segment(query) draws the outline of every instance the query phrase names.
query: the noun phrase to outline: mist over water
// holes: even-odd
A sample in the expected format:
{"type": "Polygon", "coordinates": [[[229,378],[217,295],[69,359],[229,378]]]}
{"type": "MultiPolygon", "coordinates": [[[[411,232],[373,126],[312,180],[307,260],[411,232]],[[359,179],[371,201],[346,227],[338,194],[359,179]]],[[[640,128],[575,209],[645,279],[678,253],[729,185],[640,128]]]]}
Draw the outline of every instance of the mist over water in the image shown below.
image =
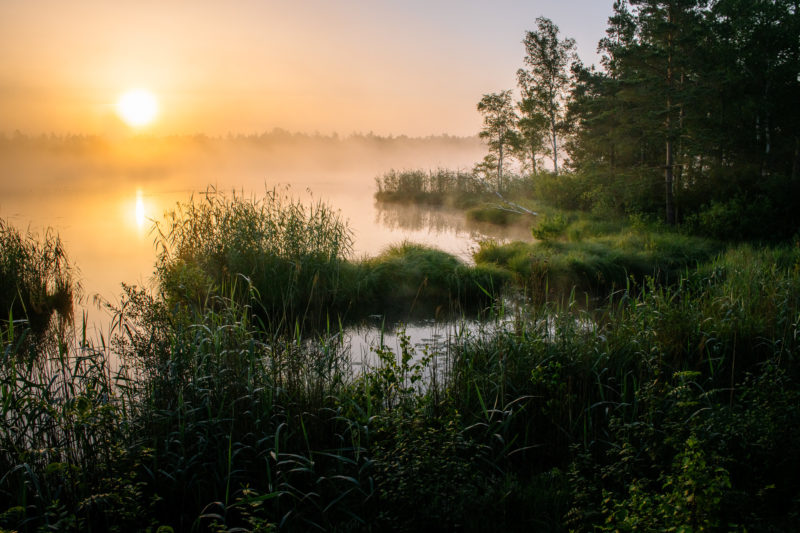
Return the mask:
{"type": "Polygon", "coordinates": [[[470,169],[486,150],[477,138],[432,137],[423,139],[389,138],[362,135],[340,138],[335,136],[295,135],[279,131],[257,136],[148,138],[142,137],[110,140],[94,137],[0,137],[0,216],[24,231],[28,229],[40,234],[50,227],[60,235],[71,261],[77,266],[83,288],[84,310],[96,315],[90,303],[95,295],[116,303],[122,283],[150,286],[155,259],[153,223],[181,202],[200,197],[210,186],[227,193],[261,196],[272,189],[307,202],[323,201],[339,211],[354,233],[353,257],[373,256],[388,246],[406,240],[432,245],[468,260],[477,241],[487,237],[525,238],[527,229],[507,230],[467,222],[463,213],[440,209],[378,204],[374,201],[375,177],[391,169],[470,169]]]}

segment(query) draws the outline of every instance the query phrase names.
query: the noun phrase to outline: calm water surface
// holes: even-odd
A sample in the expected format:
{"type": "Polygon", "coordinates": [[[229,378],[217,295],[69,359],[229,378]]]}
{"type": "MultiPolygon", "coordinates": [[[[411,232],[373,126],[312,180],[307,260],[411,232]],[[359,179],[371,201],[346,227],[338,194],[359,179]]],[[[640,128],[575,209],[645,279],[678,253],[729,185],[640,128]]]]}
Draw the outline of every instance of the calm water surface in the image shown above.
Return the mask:
{"type": "Polygon", "coordinates": [[[274,188],[307,202],[322,200],[340,212],[354,234],[353,257],[373,256],[388,246],[406,240],[435,246],[469,261],[479,239],[530,239],[528,228],[501,229],[467,222],[463,213],[442,209],[379,204],[374,201],[375,177],[392,168],[470,168],[482,155],[482,148],[474,142],[396,143],[388,147],[377,142],[337,142],[333,147],[296,143],[273,146],[244,146],[220,141],[167,147],[163,143],[115,146],[64,147],[56,143],[56,149],[44,142],[20,149],[7,142],[0,150],[0,216],[21,229],[41,233],[51,227],[59,234],[73,263],[77,266],[83,289],[81,305],[90,323],[102,331],[109,324],[106,312],[91,303],[97,298],[116,303],[122,283],[151,286],[155,256],[153,225],[167,211],[214,186],[219,190],[259,196],[274,188]]]}

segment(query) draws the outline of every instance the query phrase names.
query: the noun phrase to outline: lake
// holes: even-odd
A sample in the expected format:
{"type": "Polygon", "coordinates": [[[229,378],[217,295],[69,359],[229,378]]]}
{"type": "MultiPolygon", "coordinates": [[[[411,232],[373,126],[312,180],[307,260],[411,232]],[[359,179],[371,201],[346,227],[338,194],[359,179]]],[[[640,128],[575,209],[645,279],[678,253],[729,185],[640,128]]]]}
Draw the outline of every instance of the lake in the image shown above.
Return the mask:
{"type": "MultiPolygon", "coordinates": [[[[96,299],[117,302],[121,283],[151,286],[155,255],[153,224],[178,203],[199,197],[211,186],[225,192],[259,196],[274,188],[303,201],[323,201],[341,213],[354,234],[353,257],[374,256],[387,246],[407,240],[437,247],[470,262],[472,251],[481,239],[531,239],[527,227],[501,228],[467,221],[463,213],[451,210],[375,203],[375,178],[390,169],[469,169],[484,156],[485,148],[477,138],[432,137],[424,139],[392,138],[358,135],[345,138],[316,135],[294,135],[278,131],[258,136],[147,138],[104,139],[88,137],[16,137],[0,139],[0,217],[21,229],[41,233],[50,227],[60,235],[69,256],[79,271],[83,294],[80,305],[89,323],[102,332],[108,331],[108,313],[93,303],[96,299]]],[[[426,338],[421,330],[413,336],[426,338]]]]}

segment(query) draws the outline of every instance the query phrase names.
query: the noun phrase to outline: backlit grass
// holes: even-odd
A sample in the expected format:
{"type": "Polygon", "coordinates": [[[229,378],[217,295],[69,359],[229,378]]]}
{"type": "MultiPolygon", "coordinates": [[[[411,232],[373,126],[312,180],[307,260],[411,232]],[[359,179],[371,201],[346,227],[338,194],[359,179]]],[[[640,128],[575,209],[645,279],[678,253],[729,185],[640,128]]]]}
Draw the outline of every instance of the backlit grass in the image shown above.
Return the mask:
{"type": "Polygon", "coordinates": [[[6,221],[0,219],[0,324],[9,324],[16,320],[26,320],[36,333],[40,333],[50,325],[54,313],[61,321],[68,321],[71,317],[73,296],[78,289],[60,239],[51,232],[47,232],[40,241],[32,234],[23,235],[6,221]]]}
{"type": "Polygon", "coordinates": [[[450,254],[419,245],[405,243],[388,249],[374,258],[354,259],[350,257],[351,233],[337,213],[323,203],[309,206],[269,191],[264,198],[246,198],[209,191],[201,199],[182,204],[158,227],[160,247],[157,270],[161,287],[172,305],[202,309],[215,305],[219,298],[232,298],[252,309],[268,331],[281,332],[321,328],[328,324],[363,318],[370,314],[390,313],[401,316],[424,312],[461,312],[490,304],[510,277],[506,272],[491,266],[469,266],[450,254]]]}
{"type": "Polygon", "coordinates": [[[474,258],[478,264],[490,264],[508,270],[534,296],[543,298],[550,294],[567,294],[574,289],[595,296],[626,288],[630,284],[640,284],[649,276],[661,283],[675,283],[687,267],[694,267],[711,259],[720,249],[720,245],[712,241],[679,233],[635,227],[621,228],[619,224],[607,222],[595,223],[582,219],[572,222],[562,214],[543,218],[533,230],[539,241],[531,243],[516,242],[501,244],[489,241],[482,243],[474,258]]]}
{"type": "MultiPolygon", "coordinates": [[[[96,346],[65,328],[50,328],[34,339],[23,323],[2,325],[0,348],[0,528],[14,530],[306,531],[413,531],[437,529],[476,531],[586,530],[795,530],[800,519],[798,469],[800,378],[800,251],[794,244],[765,249],[741,245],[693,266],[681,260],[668,281],[650,276],[609,293],[591,309],[568,297],[494,308],[494,320],[451,339],[436,349],[413,346],[402,334],[399,350],[375,346],[375,366],[353,368],[337,327],[317,329],[314,335],[272,335],[252,307],[258,300],[209,290],[204,305],[175,305],[175,295],[128,287],[115,312],[111,339],[96,346]]],[[[376,265],[341,263],[392,280],[430,278],[431,287],[459,291],[463,281],[454,273],[465,267],[446,254],[404,243],[373,259],[376,265]]],[[[689,246],[669,236],[654,248],[673,258],[689,246]]],[[[422,295],[416,281],[390,285],[399,294],[422,295]]],[[[389,284],[360,277],[369,291],[389,284]]],[[[639,247],[644,234],[617,237],[639,247]]],[[[513,259],[515,246],[497,248],[513,259]]]]}

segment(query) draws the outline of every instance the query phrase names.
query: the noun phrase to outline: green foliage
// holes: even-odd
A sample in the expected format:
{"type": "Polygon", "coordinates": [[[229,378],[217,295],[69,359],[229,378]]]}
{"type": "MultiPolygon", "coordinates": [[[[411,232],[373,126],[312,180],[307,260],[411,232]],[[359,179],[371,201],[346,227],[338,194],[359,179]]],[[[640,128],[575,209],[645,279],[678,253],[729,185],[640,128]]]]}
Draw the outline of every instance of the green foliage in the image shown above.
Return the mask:
{"type": "Polygon", "coordinates": [[[143,495],[144,482],[138,470],[140,455],[125,446],[126,418],[129,414],[109,370],[108,353],[94,348],[82,340],[79,344],[61,331],[48,331],[33,339],[25,338],[32,333],[29,329],[21,329],[19,338],[9,332],[2,339],[0,359],[0,472],[0,527],[25,530],[47,529],[97,529],[118,531],[147,526],[152,518],[149,503],[143,495]]]}
{"type": "Polygon", "coordinates": [[[376,200],[384,202],[416,203],[434,205],[446,205],[456,207],[468,207],[477,201],[484,191],[484,185],[474,174],[460,171],[454,171],[443,169],[438,169],[434,171],[412,170],[405,170],[401,171],[391,170],[375,178],[377,189],[375,195],[376,200]]]}
{"type": "Polygon", "coordinates": [[[541,241],[548,241],[562,234],[569,224],[567,218],[560,214],[557,214],[553,216],[543,216],[538,220],[536,225],[532,229],[532,233],[535,238],[541,241]]]}
{"type": "Polygon", "coordinates": [[[800,181],[777,176],[766,179],[756,179],[752,177],[741,177],[734,179],[728,176],[729,180],[735,182],[719,188],[731,190],[721,199],[712,194],[703,195],[697,202],[702,202],[693,213],[686,217],[685,222],[687,229],[693,233],[731,241],[783,241],[793,236],[800,228],[800,217],[794,201],[800,194],[800,181]]]}
{"type": "Polygon", "coordinates": [[[365,261],[361,266],[361,301],[376,312],[411,312],[437,314],[489,304],[510,278],[505,271],[488,265],[469,267],[453,255],[429,247],[406,242],[389,248],[379,255],[365,261]]]}
{"type": "MultiPolygon", "coordinates": [[[[355,368],[335,331],[312,337],[271,335],[238,300],[208,293],[205,306],[172,306],[172,302],[130,286],[115,312],[112,340],[98,349],[55,328],[34,339],[26,328],[3,331],[0,364],[0,528],[27,532],[41,529],[219,531],[245,529],[266,531],[459,529],[476,531],[585,530],[795,530],[800,522],[800,456],[800,386],[797,355],[800,344],[800,249],[793,245],[762,249],[742,245],[696,266],[703,241],[671,233],[645,233],[646,221],[638,220],[631,231],[608,236],[601,225],[578,220],[541,249],[524,244],[484,246],[485,260],[506,265],[544,249],[551,257],[620,248],[615,264],[633,264],[626,249],[649,249],[649,260],[670,269],[675,278],[624,285],[591,308],[570,300],[519,303],[493,309],[493,319],[434,348],[413,346],[403,334],[396,352],[383,345],[374,348],[375,365],[355,368]],[[589,241],[569,242],[569,234],[594,235],[589,241]]],[[[499,267],[469,269],[447,254],[410,244],[389,250],[370,268],[392,280],[431,278],[437,287],[466,282],[454,276],[496,275],[499,267]]]]}
{"type": "Polygon", "coordinates": [[[517,78],[523,97],[520,107],[524,114],[529,134],[531,125],[539,123],[532,131],[541,131],[540,136],[544,133],[544,121],[546,125],[550,154],[553,161],[555,175],[559,172],[558,158],[559,152],[558,138],[567,128],[564,118],[566,94],[570,82],[568,73],[572,62],[576,59],[574,39],[558,40],[559,29],[552,21],[544,17],[537,17],[537,30],[527,32],[523,41],[526,53],[524,60],[525,67],[517,70],[517,78]]]}
{"type": "Polygon", "coordinates": [[[533,229],[533,234],[540,242],[528,243],[514,242],[506,244],[483,242],[474,256],[478,265],[489,264],[508,270],[533,296],[546,297],[548,292],[559,294],[569,293],[573,288],[598,295],[608,294],[609,290],[625,288],[632,282],[641,284],[649,275],[661,282],[673,282],[685,268],[707,260],[718,250],[718,245],[711,241],[670,232],[651,230],[645,225],[622,230],[618,222],[596,222],[585,218],[573,219],[559,213],[549,216],[541,216],[537,225],[533,229]]]}
{"type": "Polygon", "coordinates": [[[46,232],[42,241],[37,240],[36,236],[30,234],[23,236],[12,226],[0,218],[0,325],[13,326],[13,321],[26,320],[37,334],[50,327],[52,315],[56,312],[62,325],[70,321],[72,314],[72,303],[74,294],[79,288],[73,278],[73,272],[59,238],[50,232],[46,232]]]}
{"type": "Polygon", "coordinates": [[[587,180],[581,180],[581,176],[576,174],[565,174],[557,175],[547,172],[540,172],[532,178],[532,196],[548,205],[558,209],[566,210],[589,209],[591,205],[586,199],[586,192],[591,185],[587,180]]]}
{"type": "Polygon", "coordinates": [[[229,198],[210,188],[198,202],[193,199],[169,213],[163,227],[157,224],[160,241],[157,271],[161,287],[172,301],[201,307],[221,296],[230,296],[246,302],[254,290],[259,304],[256,310],[275,329],[291,327],[297,322],[325,320],[325,309],[332,305],[347,305],[339,297],[341,265],[351,247],[351,235],[346,225],[332,209],[320,203],[310,206],[282,197],[275,191],[268,192],[263,198],[244,199],[235,195],[229,198]]]}
{"type": "Polygon", "coordinates": [[[479,134],[481,138],[486,139],[490,154],[496,157],[496,175],[493,180],[495,189],[501,191],[505,189],[504,170],[505,170],[504,159],[512,151],[514,146],[518,144],[517,117],[515,108],[512,102],[510,89],[496,93],[484,94],[477,105],[477,110],[483,115],[483,128],[479,134]]]}
{"type": "MultiPolygon", "coordinates": [[[[308,342],[298,339],[264,341],[249,320],[248,311],[227,299],[183,323],[170,326],[148,319],[159,314],[145,309],[125,309],[126,319],[116,340],[125,356],[127,392],[134,414],[134,446],[153,450],[151,458],[143,467],[149,472],[147,489],[159,496],[153,512],[163,522],[183,531],[197,523],[204,528],[254,526],[269,528],[279,525],[284,529],[327,528],[343,519],[358,519],[358,509],[372,492],[365,475],[366,459],[360,446],[361,428],[338,413],[337,398],[350,371],[346,357],[336,342],[308,342]],[[168,342],[146,344],[145,339],[166,334],[168,342]]],[[[126,304],[131,307],[160,305],[133,293],[126,304]]]]}
{"type": "Polygon", "coordinates": [[[482,527],[491,527],[484,514],[493,510],[494,499],[501,496],[493,487],[492,473],[481,467],[484,453],[477,444],[466,439],[455,419],[443,421],[441,426],[428,420],[420,420],[413,414],[402,416],[389,416],[378,423],[378,443],[374,450],[376,483],[379,488],[378,494],[380,511],[375,522],[376,526],[397,531],[414,531],[438,529],[480,531],[482,527]]]}

